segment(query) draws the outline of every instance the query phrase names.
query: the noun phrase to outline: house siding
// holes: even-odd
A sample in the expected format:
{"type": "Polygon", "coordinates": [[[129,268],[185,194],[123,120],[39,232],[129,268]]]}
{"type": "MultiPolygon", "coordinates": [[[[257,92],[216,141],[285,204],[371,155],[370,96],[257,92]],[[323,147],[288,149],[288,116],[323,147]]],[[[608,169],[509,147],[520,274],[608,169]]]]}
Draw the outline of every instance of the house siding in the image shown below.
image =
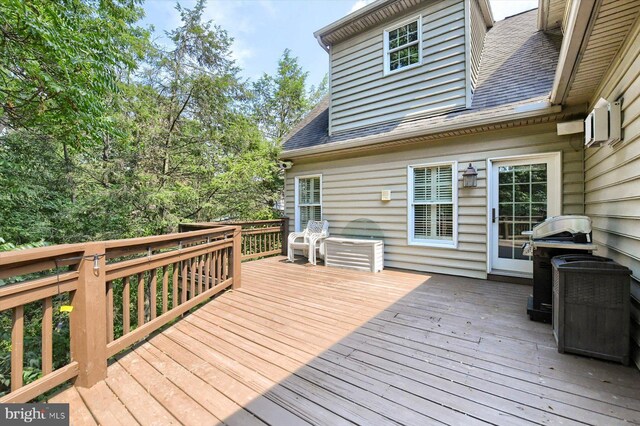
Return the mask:
{"type": "Polygon", "coordinates": [[[484,41],[487,31],[480,7],[477,0],[470,0],[470,32],[471,36],[470,43],[470,54],[471,60],[470,75],[472,92],[474,91],[477,84],[484,43],[484,41]]]}
{"type": "Polygon", "coordinates": [[[555,125],[546,124],[484,133],[480,135],[446,139],[390,148],[367,154],[360,154],[304,164],[302,159],[296,161],[296,165],[286,173],[285,198],[286,214],[294,218],[293,184],[295,176],[319,173],[323,174],[323,215],[330,223],[331,235],[357,235],[381,237],[385,244],[385,266],[480,278],[487,277],[487,209],[486,166],[489,158],[562,151],[563,163],[563,214],[583,214],[583,151],[580,138],[556,136],[555,125]],[[458,197],[458,247],[442,249],[407,245],[407,165],[457,161],[459,182],[458,197]],[[462,173],[471,161],[478,172],[478,186],[474,188],[462,188],[462,173]],[[391,190],[391,202],[380,201],[381,189],[391,190]]]}
{"type": "Polygon", "coordinates": [[[620,49],[626,40],[634,40],[629,34],[628,30],[636,19],[640,10],[640,2],[636,1],[606,0],[601,0],[597,16],[590,31],[590,40],[580,54],[580,62],[575,73],[572,77],[572,82],[564,103],[568,105],[579,105],[588,103],[592,94],[596,91],[600,82],[605,76],[620,49]]]}
{"type": "Polygon", "coordinates": [[[330,132],[334,133],[379,123],[433,114],[447,110],[464,108],[466,104],[465,0],[441,0],[408,12],[387,23],[375,27],[345,41],[332,46],[330,54],[331,84],[331,103],[330,132]],[[385,29],[418,15],[422,15],[422,65],[384,76],[383,55],[383,34],[385,29]]]}
{"type": "Polygon", "coordinates": [[[632,269],[632,320],[633,356],[636,364],[640,369],[640,207],[640,116],[640,43],[634,42],[640,33],[640,22],[636,22],[632,35],[608,74],[597,97],[613,101],[622,97],[623,140],[613,147],[608,146],[586,149],[585,160],[585,213],[593,219],[593,237],[599,247],[598,255],[609,257],[632,269]]]}

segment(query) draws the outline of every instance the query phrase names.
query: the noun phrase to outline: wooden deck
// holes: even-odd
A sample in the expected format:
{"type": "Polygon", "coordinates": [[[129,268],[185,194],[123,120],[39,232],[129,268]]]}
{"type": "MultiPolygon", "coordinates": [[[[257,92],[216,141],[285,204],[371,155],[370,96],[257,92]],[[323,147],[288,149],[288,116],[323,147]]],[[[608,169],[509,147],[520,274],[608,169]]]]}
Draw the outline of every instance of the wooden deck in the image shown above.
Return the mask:
{"type": "Polygon", "coordinates": [[[445,424],[605,424],[640,423],[640,372],[633,368],[556,352],[550,326],[529,321],[525,314],[525,303],[530,287],[456,277],[387,271],[377,274],[285,263],[282,256],[243,264],[243,288],[223,295],[121,356],[108,367],[109,378],[89,389],[69,388],[49,401],[71,403],[72,425],[95,424],[281,425],[400,424],[414,425],[445,424]]]}

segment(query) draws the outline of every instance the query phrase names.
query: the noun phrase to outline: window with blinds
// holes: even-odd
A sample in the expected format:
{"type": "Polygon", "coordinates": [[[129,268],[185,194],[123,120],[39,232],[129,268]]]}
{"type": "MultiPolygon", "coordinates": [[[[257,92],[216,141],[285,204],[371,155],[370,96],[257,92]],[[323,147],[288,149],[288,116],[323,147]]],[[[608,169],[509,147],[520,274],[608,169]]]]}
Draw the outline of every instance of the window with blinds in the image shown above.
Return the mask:
{"type": "Polygon", "coordinates": [[[297,197],[296,202],[298,222],[297,223],[297,230],[304,229],[309,220],[322,220],[321,191],[321,176],[312,176],[314,177],[297,178],[297,197]]]}
{"type": "Polygon", "coordinates": [[[456,208],[455,204],[456,186],[455,164],[444,164],[431,166],[418,166],[410,167],[409,186],[411,190],[409,195],[410,209],[410,242],[420,244],[454,245],[456,238],[456,208]]]}

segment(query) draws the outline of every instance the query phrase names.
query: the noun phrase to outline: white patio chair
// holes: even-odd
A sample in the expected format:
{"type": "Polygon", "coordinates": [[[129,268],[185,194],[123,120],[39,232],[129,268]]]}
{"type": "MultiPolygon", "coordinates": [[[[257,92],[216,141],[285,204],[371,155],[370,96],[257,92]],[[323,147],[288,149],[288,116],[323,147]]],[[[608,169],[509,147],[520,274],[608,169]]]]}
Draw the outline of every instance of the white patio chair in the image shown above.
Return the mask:
{"type": "Polygon", "coordinates": [[[323,255],[323,240],[329,236],[329,224],[327,220],[319,221],[310,220],[305,230],[301,232],[294,232],[289,234],[288,239],[288,260],[293,263],[294,259],[294,249],[301,249],[311,264],[316,265],[316,251],[320,248],[320,254],[323,255]]]}

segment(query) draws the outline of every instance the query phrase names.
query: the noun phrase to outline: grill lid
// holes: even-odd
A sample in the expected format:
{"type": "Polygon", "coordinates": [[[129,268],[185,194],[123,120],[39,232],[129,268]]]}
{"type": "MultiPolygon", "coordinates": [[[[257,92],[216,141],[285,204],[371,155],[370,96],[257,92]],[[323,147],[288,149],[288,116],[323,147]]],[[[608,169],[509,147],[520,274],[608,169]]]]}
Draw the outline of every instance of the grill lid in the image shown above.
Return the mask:
{"type": "Polygon", "coordinates": [[[548,218],[542,223],[534,227],[531,234],[531,239],[541,239],[569,234],[574,236],[579,235],[588,235],[592,232],[591,225],[591,220],[588,216],[572,215],[564,215],[562,216],[556,216],[548,218]]]}

